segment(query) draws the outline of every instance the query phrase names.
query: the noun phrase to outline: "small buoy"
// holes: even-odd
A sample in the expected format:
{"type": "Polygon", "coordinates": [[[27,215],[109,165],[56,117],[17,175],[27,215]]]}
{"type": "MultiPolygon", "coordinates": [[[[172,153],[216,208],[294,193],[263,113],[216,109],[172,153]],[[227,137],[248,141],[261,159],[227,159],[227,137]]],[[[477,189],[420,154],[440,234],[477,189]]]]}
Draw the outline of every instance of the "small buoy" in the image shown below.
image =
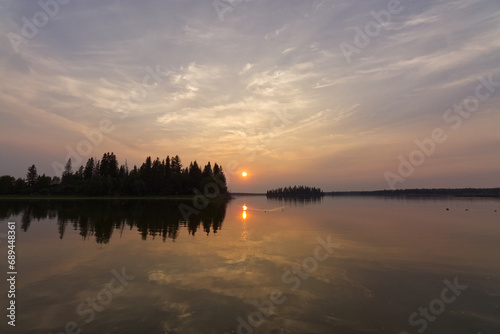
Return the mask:
{"type": "Polygon", "coordinates": [[[447,211],[449,211],[449,208],[446,208],[447,211]]]}
{"type": "Polygon", "coordinates": [[[469,211],[469,209],[465,209],[465,211],[469,211]]]}

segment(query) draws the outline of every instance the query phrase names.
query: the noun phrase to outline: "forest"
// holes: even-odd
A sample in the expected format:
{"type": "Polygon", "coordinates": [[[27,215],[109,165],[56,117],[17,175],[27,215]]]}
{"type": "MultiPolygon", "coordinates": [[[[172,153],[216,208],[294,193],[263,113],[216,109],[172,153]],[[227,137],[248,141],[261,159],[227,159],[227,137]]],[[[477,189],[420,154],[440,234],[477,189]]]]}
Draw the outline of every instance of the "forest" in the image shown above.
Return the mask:
{"type": "Polygon", "coordinates": [[[267,197],[319,197],[324,195],[323,191],[319,188],[304,186],[296,186],[290,187],[292,186],[287,187],[270,190],[267,191],[266,194],[267,197]]]}
{"type": "Polygon", "coordinates": [[[84,166],[73,168],[71,158],[67,162],[61,176],[53,176],[39,175],[35,164],[29,167],[25,179],[6,175],[0,177],[0,195],[73,196],[155,196],[192,195],[198,192],[210,191],[210,197],[229,197],[226,180],[222,167],[216,163],[212,166],[209,161],[203,168],[195,161],[190,163],[188,167],[184,168],[178,155],[161,160],[157,157],[154,161],[149,155],[140,167],[134,166],[130,171],[127,163],[120,165],[114,152],[103,154],[103,159],[89,158],[84,166]]]}

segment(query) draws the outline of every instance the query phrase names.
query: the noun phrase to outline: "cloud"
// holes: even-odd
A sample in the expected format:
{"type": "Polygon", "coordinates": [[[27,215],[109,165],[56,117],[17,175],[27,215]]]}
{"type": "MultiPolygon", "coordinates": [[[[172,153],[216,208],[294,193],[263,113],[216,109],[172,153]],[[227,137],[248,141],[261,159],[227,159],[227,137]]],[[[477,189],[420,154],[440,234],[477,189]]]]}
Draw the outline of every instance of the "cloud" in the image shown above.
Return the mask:
{"type": "MultiPolygon", "coordinates": [[[[62,6],[60,12],[16,53],[6,41],[0,51],[0,107],[2,142],[7,144],[0,151],[11,163],[0,172],[24,177],[24,165],[34,151],[26,140],[15,139],[15,134],[24,133],[33,142],[43,142],[41,169],[50,174],[50,162],[64,158],[67,146],[74,146],[83,138],[82,129],[95,128],[104,117],[111,118],[117,127],[92,154],[98,156],[113,146],[126,153],[130,165],[141,163],[142,156],[161,155],[174,148],[188,159],[204,159],[247,162],[249,146],[255,152],[254,167],[270,180],[297,158],[293,173],[301,175],[310,168],[301,162],[307,156],[313,165],[344,158],[343,169],[330,170],[322,177],[336,179],[353,171],[364,175],[351,177],[368,186],[381,183],[381,174],[360,166],[385,166],[407,150],[412,141],[443,125],[442,113],[474,92],[478,77],[491,74],[500,81],[498,68],[500,43],[498,38],[500,14],[495,3],[464,0],[406,3],[403,12],[393,17],[348,64],[339,48],[342,42],[353,43],[354,27],[362,27],[374,18],[369,13],[386,8],[387,1],[356,2],[334,1],[294,2],[279,0],[275,2],[244,2],[227,15],[222,23],[210,2],[161,1],[152,3],[81,1],[62,6]],[[149,69],[159,66],[164,78],[140,103],[133,101],[134,89],[141,85],[149,69]],[[128,100],[128,118],[115,110],[116,102],[128,100]],[[12,152],[27,152],[22,165],[16,166],[12,152]],[[294,116],[290,123],[275,121],[280,111],[294,116]],[[349,149],[359,153],[359,158],[345,152],[349,149]]],[[[455,133],[457,140],[446,142],[465,161],[487,142],[482,125],[497,122],[494,106],[498,104],[498,95],[493,95],[466,123],[470,130],[455,133]],[[477,146],[459,146],[464,139],[477,146]]],[[[22,33],[22,16],[31,17],[41,9],[36,2],[3,1],[0,16],[0,32],[4,35],[10,32],[22,33]]],[[[428,178],[444,173],[441,166],[429,169],[428,178]]],[[[478,159],[496,167],[499,161],[481,155],[478,159]]],[[[457,176],[455,184],[463,182],[457,176]]]]}
{"type": "Polygon", "coordinates": [[[286,24],[280,28],[275,30],[271,33],[269,33],[265,35],[265,39],[268,40],[273,39],[278,37],[285,31],[287,26],[286,27],[286,24]]]}
{"type": "Polygon", "coordinates": [[[245,73],[252,69],[254,66],[254,64],[248,63],[247,64],[243,66],[243,67],[239,73],[240,75],[245,73]]]}
{"type": "Polygon", "coordinates": [[[292,48],[288,48],[282,51],[281,54],[286,54],[296,49],[295,47],[290,47],[292,48]]]}

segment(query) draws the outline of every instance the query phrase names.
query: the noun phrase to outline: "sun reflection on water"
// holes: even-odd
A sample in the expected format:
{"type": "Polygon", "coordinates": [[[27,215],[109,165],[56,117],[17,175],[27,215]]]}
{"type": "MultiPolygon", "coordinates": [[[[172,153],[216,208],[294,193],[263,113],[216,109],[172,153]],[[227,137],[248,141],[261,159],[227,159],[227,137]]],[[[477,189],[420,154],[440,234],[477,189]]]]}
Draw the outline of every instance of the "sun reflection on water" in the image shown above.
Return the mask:
{"type": "Polygon", "coordinates": [[[243,208],[242,217],[243,218],[242,225],[241,237],[240,239],[245,241],[248,240],[249,235],[247,229],[246,220],[248,216],[247,213],[248,208],[245,203],[242,208],[243,208]]]}

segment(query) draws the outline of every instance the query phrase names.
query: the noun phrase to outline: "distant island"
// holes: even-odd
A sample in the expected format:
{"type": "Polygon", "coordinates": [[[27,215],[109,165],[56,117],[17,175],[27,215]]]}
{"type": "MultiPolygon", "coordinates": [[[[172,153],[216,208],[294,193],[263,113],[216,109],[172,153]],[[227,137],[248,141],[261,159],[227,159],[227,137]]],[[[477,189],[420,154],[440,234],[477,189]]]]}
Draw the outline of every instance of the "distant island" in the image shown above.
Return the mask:
{"type": "Polygon", "coordinates": [[[500,188],[435,188],[384,190],[364,191],[339,191],[323,192],[321,189],[302,186],[287,187],[269,190],[265,193],[235,193],[232,195],[265,195],[269,198],[306,198],[326,196],[365,196],[398,197],[500,197],[500,188]]]}
{"type": "Polygon", "coordinates": [[[457,188],[453,189],[447,188],[424,188],[422,189],[405,189],[387,190],[365,191],[356,191],[328,192],[324,195],[335,196],[391,196],[395,197],[399,196],[426,197],[434,196],[439,197],[500,197],[500,188],[457,188]]]}
{"type": "Polygon", "coordinates": [[[140,167],[134,166],[130,171],[127,164],[119,165],[117,158],[113,152],[103,154],[102,159],[89,158],[84,166],[79,166],[74,171],[71,159],[67,161],[61,176],[54,176],[38,175],[35,164],[28,168],[26,178],[15,178],[9,175],[0,176],[0,196],[89,196],[93,197],[104,196],[172,196],[183,195],[190,196],[201,193],[210,198],[229,198],[226,180],[222,167],[216,163],[212,166],[209,161],[202,169],[196,161],[190,163],[188,168],[183,166],[178,155],[161,160],[157,157],[154,161],[149,155],[140,167]]]}
{"type": "Polygon", "coordinates": [[[266,191],[266,196],[272,198],[300,197],[304,198],[313,197],[319,197],[324,196],[323,191],[319,188],[304,186],[296,186],[290,187],[292,186],[270,190],[266,191]]]}

